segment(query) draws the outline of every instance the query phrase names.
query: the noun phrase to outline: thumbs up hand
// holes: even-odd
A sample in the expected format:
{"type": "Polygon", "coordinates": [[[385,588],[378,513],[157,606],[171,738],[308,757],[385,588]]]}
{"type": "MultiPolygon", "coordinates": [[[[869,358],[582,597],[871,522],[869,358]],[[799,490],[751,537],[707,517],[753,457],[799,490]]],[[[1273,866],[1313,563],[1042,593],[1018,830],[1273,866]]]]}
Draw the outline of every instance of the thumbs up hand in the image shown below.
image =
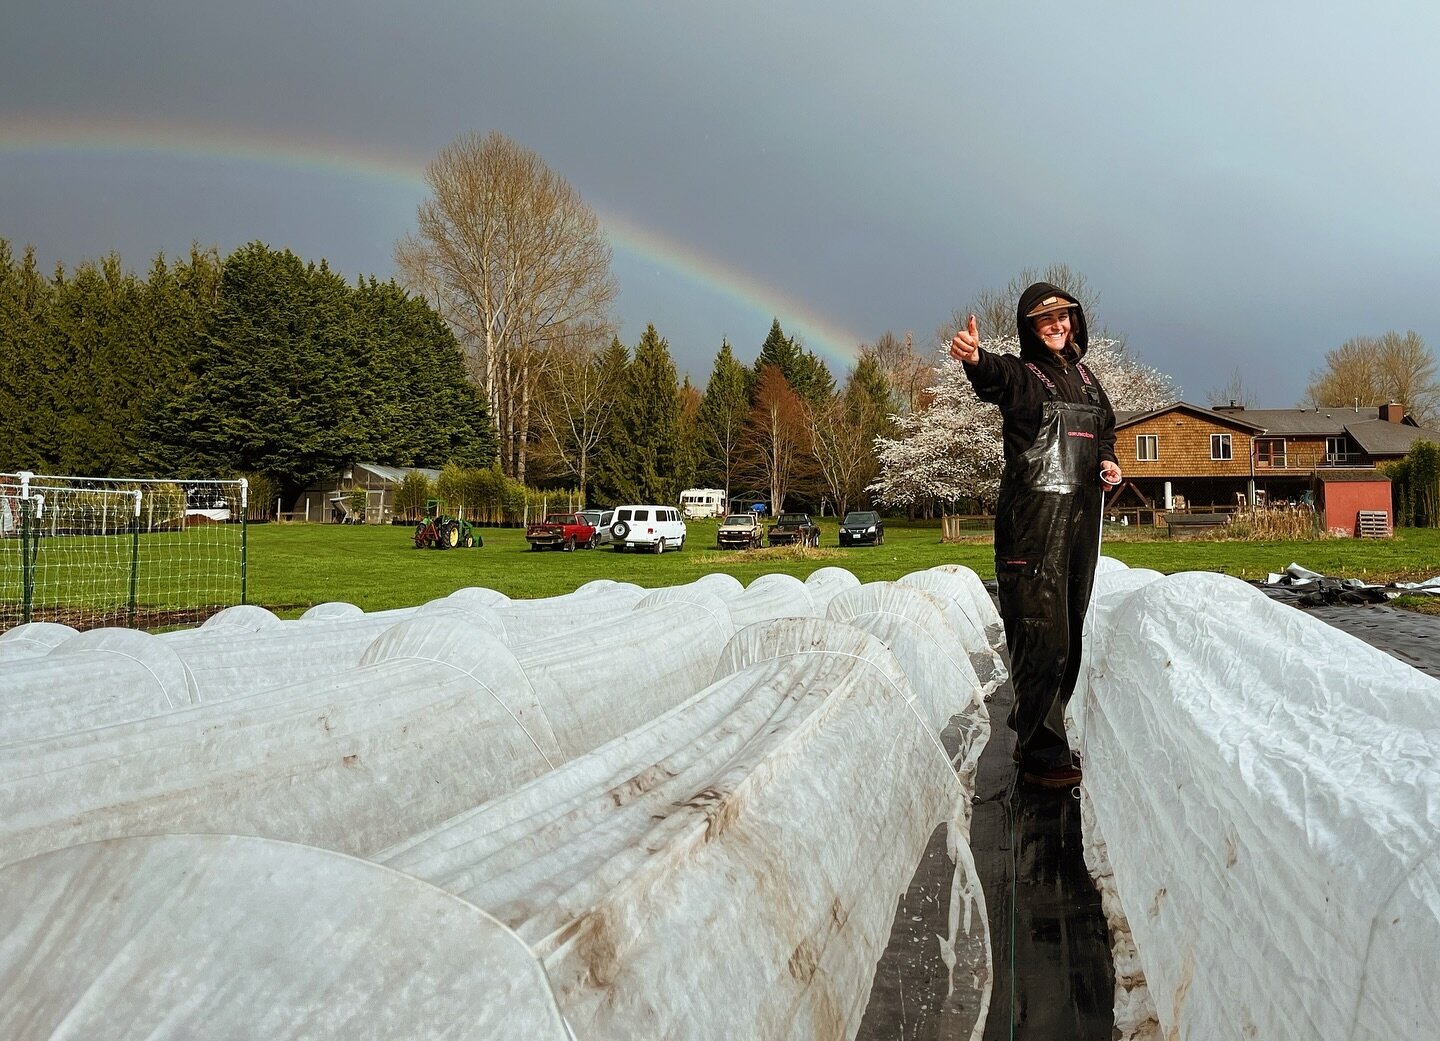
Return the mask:
{"type": "Polygon", "coordinates": [[[949,354],[956,360],[966,364],[973,364],[978,360],[980,351],[979,342],[978,323],[975,315],[970,313],[965,329],[956,332],[949,345],[949,354]]]}

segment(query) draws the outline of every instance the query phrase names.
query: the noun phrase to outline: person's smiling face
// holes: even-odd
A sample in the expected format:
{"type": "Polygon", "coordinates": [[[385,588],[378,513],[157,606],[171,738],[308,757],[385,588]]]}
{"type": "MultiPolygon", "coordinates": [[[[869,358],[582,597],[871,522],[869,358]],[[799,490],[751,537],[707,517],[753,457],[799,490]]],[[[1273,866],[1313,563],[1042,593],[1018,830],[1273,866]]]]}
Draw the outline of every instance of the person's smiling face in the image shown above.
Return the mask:
{"type": "Polygon", "coordinates": [[[1057,354],[1065,349],[1071,332],[1071,319],[1069,310],[1060,310],[1035,317],[1032,321],[1034,330],[1048,349],[1057,354]]]}

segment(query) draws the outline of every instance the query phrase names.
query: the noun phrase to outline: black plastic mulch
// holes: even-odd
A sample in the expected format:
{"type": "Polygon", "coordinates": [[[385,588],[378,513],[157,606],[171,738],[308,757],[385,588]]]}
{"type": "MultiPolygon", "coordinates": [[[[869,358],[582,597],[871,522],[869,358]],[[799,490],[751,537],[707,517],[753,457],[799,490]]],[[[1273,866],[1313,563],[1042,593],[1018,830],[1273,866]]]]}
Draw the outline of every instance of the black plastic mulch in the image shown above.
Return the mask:
{"type": "Polygon", "coordinates": [[[971,846],[985,890],[993,953],[994,985],[984,1038],[989,1041],[1110,1041],[1113,1033],[1114,974],[1107,926],[1083,857],[1080,805],[1072,790],[1047,790],[1020,782],[1012,758],[1013,734],[1004,723],[1014,696],[1008,684],[997,690],[990,704],[992,735],[980,762],[971,846]]]}

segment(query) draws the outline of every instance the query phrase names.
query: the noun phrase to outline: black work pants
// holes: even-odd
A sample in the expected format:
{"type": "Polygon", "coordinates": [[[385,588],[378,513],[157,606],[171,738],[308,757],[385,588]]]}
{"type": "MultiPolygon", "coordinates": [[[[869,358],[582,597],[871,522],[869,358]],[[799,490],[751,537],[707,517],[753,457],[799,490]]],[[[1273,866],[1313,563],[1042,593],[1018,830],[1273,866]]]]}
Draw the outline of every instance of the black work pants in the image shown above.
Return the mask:
{"type": "Polygon", "coordinates": [[[1067,490],[1025,488],[1003,489],[997,512],[996,546],[999,599],[1010,658],[1012,682],[1016,698],[1009,722],[1025,757],[1045,765],[1069,764],[1069,752],[1064,727],[1064,710],[1075,688],[1081,663],[1081,635],[1097,562],[1100,515],[1098,487],[1067,490]]]}

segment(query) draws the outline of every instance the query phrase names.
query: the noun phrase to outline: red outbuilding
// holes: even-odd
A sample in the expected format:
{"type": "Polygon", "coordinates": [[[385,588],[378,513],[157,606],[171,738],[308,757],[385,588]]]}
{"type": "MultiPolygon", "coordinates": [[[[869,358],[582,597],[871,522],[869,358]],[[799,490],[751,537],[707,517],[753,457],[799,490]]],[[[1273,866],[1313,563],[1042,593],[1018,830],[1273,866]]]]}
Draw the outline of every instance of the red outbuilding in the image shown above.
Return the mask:
{"type": "Polygon", "coordinates": [[[1334,469],[1319,471],[1315,476],[1317,496],[1316,504],[1321,513],[1325,530],[1332,534],[1344,534],[1355,536],[1389,537],[1393,534],[1392,491],[1390,478],[1372,469],[1334,469]]]}

